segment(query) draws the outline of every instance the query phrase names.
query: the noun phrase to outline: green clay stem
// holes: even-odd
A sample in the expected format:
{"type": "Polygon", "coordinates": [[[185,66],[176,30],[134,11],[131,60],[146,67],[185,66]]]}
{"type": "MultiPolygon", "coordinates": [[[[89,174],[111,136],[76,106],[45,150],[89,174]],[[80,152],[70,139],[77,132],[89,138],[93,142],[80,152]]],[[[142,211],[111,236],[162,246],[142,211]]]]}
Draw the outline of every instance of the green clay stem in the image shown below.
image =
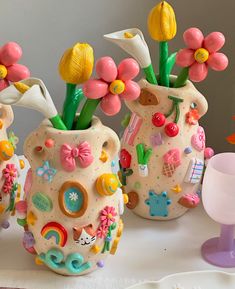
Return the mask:
{"type": "Polygon", "coordinates": [[[189,67],[186,67],[182,69],[176,80],[174,84],[174,88],[179,88],[185,86],[186,83],[188,79],[189,75],[189,67]]]}
{"type": "Polygon", "coordinates": [[[59,130],[67,130],[67,128],[59,115],[58,114],[52,118],[50,118],[51,124],[52,122],[53,127],[59,130]]]}
{"type": "Polygon", "coordinates": [[[151,63],[148,67],[144,68],[143,69],[144,72],[146,76],[146,80],[151,84],[157,85],[158,84],[154,71],[152,64],[151,63]]]}
{"type": "Polygon", "coordinates": [[[166,66],[166,70],[168,77],[169,77],[174,66],[175,65],[177,52],[176,52],[172,54],[168,57],[166,66]]]}
{"type": "Polygon", "coordinates": [[[97,107],[101,100],[102,99],[87,99],[85,103],[77,120],[76,127],[77,130],[83,130],[88,129],[91,124],[92,118],[95,111],[97,107]]]}
{"type": "Polygon", "coordinates": [[[125,176],[131,176],[133,174],[133,170],[129,168],[127,169],[125,169],[124,173],[125,171],[125,176]]]}
{"type": "Polygon", "coordinates": [[[63,110],[62,118],[68,130],[71,130],[73,125],[77,110],[80,103],[84,97],[84,95],[82,89],[76,89],[76,84],[67,83],[66,86],[66,99],[64,103],[63,110]]]}
{"type": "Polygon", "coordinates": [[[170,83],[169,80],[169,76],[167,72],[167,68],[168,52],[168,42],[166,41],[159,43],[160,51],[160,62],[159,67],[160,81],[160,85],[167,87],[169,87],[170,83]]]}

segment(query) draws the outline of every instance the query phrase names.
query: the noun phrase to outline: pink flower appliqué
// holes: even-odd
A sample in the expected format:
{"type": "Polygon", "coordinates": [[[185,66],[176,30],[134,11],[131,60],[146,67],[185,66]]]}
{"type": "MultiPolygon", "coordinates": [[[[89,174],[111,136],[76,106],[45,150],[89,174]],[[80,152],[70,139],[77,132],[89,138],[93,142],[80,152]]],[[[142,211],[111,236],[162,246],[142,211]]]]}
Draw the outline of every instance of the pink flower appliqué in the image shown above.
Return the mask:
{"type": "Polygon", "coordinates": [[[13,183],[15,179],[17,176],[17,169],[15,165],[13,164],[7,164],[5,169],[3,171],[3,175],[6,181],[6,182],[11,183],[13,183]]]}
{"type": "Polygon", "coordinates": [[[111,224],[115,222],[115,217],[117,214],[114,207],[106,206],[101,212],[100,219],[101,222],[101,226],[105,226],[109,227],[111,224]]]}
{"type": "Polygon", "coordinates": [[[216,71],[221,71],[225,69],[228,65],[228,59],[226,55],[222,53],[217,52],[223,47],[225,42],[225,38],[223,34],[219,32],[213,32],[204,38],[203,33],[197,28],[190,28],[184,32],[183,38],[187,48],[180,50],[177,55],[176,60],[177,65],[184,67],[189,67],[189,77],[192,81],[197,82],[203,81],[207,76],[209,67],[216,71]]]}
{"type": "Polygon", "coordinates": [[[99,79],[90,79],[84,84],[83,89],[84,94],[87,98],[94,99],[98,99],[102,98],[100,106],[102,110],[106,115],[111,116],[116,114],[120,111],[121,107],[121,99],[128,100],[134,100],[138,98],[140,94],[140,88],[138,84],[132,80],[138,75],[139,71],[139,66],[137,62],[132,58],[124,59],[117,67],[114,61],[111,57],[102,57],[97,61],[96,66],[96,72],[99,79]]]}
{"type": "Polygon", "coordinates": [[[6,194],[10,194],[13,186],[13,183],[7,182],[5,182],[2,188],[2,191],[6,194]]]}
{"type": "Polygon", "coordinates": [[[16,43],[14,42],[9,42],[0,48],[0,91],[4,89],[9,86],[9,82],[17,82],[30,76],[30,72],[28,68],[25,66],[17,63],[21,57],[22,55],[22,50],[20,46],[16,43]]]}
{"type": "Polygon", "coordinates": [[[100,226],[97,231],[97,234],[96,234],[98,238],[103,239],[106,237],[108,231],[108,227],[106,226],[100,226]]]}

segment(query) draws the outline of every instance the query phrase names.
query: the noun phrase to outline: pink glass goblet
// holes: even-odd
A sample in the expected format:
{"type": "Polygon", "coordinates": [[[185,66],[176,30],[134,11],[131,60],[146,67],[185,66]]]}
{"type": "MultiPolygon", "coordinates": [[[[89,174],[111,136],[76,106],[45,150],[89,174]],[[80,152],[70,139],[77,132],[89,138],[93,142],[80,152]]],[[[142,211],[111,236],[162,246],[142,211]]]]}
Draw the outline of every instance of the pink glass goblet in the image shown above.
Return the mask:
{"type": "Polygon", "coordinates": [[[221,224],[221,230],[220,237],[209,239],[202,246],[201,251],[204,259],[211,264],[224,268],[235,267],[235,243],[234,238],[235,216],[235,153],[222,153],[216,155],[209,160],[205,174],[202,187],[202,199],[204,207],[207,213],[212,219],[221,224]]]}

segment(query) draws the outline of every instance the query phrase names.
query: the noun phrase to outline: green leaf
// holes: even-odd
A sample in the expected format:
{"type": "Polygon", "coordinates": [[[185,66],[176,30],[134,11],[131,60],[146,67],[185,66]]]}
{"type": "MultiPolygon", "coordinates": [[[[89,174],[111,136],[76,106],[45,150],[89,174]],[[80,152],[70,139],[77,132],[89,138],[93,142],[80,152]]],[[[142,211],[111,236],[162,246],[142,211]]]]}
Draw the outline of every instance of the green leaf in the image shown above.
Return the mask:
{"type": "Polygon", "coordinates": [[[172,70],[174,66],[175,65],[177,52],[176,52],[172,54],[168,57],[166,65],[166,71],[168,75],[170,75],[172,70]]]}

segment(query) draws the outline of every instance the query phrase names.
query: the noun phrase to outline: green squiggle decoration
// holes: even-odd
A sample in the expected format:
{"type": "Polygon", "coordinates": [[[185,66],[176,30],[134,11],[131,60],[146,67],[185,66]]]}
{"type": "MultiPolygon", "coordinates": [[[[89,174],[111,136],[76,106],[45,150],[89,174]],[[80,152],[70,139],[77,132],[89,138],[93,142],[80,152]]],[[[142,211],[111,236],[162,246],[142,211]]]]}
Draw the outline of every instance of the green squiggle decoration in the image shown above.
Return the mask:
{"type": "Polygon", "coordinates": [[[56,270],[61,269],[65,269],[71,274],[78,274],[90,268],[91,268],[91,263],[89,262],[84,263],[84,259],[83,256],[78,253],[73,253],[67,256],[66,260],[64,262],[64,256],[63,252],[57,249],[50,249],[46,254],[42,252],[39,256],[39,257],[46,265],[52,269],[56,270]]]}
{"type": "Polygon", "coordinates": [[[176,113],[174,123],[176,123],[177,124],[179,120],[180,115],[180,111],[179,104],[183,102],[185,100],[176,97],[170,96],[167,97],[172,101],[172,106],[170,110],[166,115],[165,113],[165,117],[167,118],[172,115],[175,110],[176,113]]]}

